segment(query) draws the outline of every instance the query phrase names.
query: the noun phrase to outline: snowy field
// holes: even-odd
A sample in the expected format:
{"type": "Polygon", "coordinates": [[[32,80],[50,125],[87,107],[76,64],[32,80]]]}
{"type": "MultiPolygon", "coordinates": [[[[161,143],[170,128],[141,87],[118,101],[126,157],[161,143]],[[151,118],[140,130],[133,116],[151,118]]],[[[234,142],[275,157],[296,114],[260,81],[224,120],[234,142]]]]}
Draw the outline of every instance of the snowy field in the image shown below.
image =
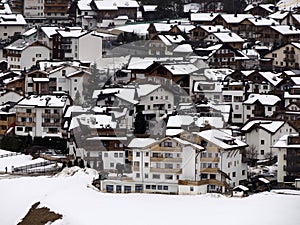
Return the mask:
{"type": "Polygon", "coordinates": [[[291,225],[298,225],[300,220],[300,192],[293,191],[293,195],[272,193],[264,193],[253,195],[249,197],[241,199],[237,198],[230,198],[218,195],[184,196],[153,195],[147,194],[107,194],[101,193],[96,190],[90,185],[91,181],[97,174],[92,170],[81,170],[78,168],[66,169],[59,175],[55,177],[34,177],[18,178],[0,177],[0,216],[1,224],[6,225],[15,225],[24,217],[31,206],[40,200],[42,206],[48,207],[53,211],[63,215],[63,219],[55,221],[53,225],[96,225],[101,224],[106,225],[136,225],[154,225],[205,224],[242,225],[265,224],[280,225],[284,224],[291,225]]]}
{"type": "Polygon", "coordinates": [[[292,8],[300,6],[300,1],[298,0],[281,0],[275,5],[278,6],[280,10],[284,9],[287,10],[291,10],[292,8]]]}

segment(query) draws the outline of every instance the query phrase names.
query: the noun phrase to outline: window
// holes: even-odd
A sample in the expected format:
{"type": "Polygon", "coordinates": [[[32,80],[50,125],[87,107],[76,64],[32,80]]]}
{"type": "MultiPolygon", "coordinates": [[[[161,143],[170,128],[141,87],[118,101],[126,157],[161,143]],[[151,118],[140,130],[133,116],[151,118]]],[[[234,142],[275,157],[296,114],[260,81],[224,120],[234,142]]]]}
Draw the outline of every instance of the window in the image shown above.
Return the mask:
{"type": "Polygon", "coordinates": [[[242,114],[234,114],[234,118],[242,118],[242,114]]]}
{"type": "Polygon", "coordinates": [[[173,169],[173,164],[169,163],[166,163],[165,166],[166,169],[173,169]]]}
{"type": "Polygon", "coordinates": [[[23,127],[17,127],[17,131],[23,131],[23,127]]]}
{"type": "Polygon", "coordinates": [[[153,174],[152,177],[154,179],[160,179],[160,174],[153,174]]]}
{"type": "Polygon", "coordinates": [[[173,179],[173,175],[170,175],[166,174],[165,177],[166,180],[172,180],[173,179]]]}

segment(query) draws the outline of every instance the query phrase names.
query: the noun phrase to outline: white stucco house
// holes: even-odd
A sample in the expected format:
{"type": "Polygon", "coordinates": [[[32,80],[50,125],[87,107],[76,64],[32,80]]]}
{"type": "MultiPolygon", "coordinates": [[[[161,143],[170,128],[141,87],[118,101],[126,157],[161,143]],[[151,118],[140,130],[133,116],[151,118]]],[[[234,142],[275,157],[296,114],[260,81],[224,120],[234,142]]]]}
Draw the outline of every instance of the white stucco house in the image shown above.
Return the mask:
{"type": "Polygon", "coordinates": [[[37,41],[32,42],[23,40],[24,39],[19,39],[11,44],[5,48],[7,51],[7,55],[6,53],[8,63],[8,67],[12,70],[22,70],[27,69],[34,65],[36,65],[37,62],[41,60],[49,60],[50,58],[50,49],[44,45],[37,41]]]}

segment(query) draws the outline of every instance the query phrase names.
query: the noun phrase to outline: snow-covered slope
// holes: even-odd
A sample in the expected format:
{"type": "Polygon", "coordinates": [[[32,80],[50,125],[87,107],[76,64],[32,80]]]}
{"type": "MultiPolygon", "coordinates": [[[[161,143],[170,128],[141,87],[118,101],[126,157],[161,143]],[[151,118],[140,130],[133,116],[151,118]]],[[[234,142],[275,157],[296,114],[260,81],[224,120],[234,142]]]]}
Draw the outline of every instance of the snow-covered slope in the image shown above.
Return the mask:
{"type": "Polygon", "coordinates": [[[285,9],[283,10],[291,10],[295,7],[300,6],[300,1],[298,0],[281,0],[277,3],[276,7],[277,5],[279,9],[281,10],[285,9]]]}
{"type": "Polygon", "coordinates": [[[8,225],[13,225],[18,223],[25,215],[33,203],[40,201],[42,206],[48,207],[53,211],[63,215],[63,219],[54,222],[53,225],[93,225],[104,224],[133,225],[137,224],[142,225],[155,225],[169,224],[173,225],[186,224],[206,224],[239,225],[266,224],[279,225],[284,224],[295,225],[299,224],[300,216],[299,212],[300,206],[300,195],[284,195],[273,193],[263,193],[254,195],[244,199],[234,198],[229,198],[218,195],[184,196],[153,195],[147,194],[108,194],[100,193],[90,186],[92,179],[98,176],[96,172],[90,169],[84,170],[77,168],[65,169],[60,175],[53,177],[18,178],[12,179],[4,178],[0,179],[0,216],[1,224],[8,225]]]}

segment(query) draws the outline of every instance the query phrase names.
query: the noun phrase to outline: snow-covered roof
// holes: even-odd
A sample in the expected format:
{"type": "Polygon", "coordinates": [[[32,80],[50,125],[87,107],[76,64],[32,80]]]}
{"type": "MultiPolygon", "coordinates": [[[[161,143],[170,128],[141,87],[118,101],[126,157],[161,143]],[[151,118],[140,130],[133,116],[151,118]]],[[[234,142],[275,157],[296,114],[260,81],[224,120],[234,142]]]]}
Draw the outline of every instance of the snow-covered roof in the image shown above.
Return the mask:
{"type": "Polygon", "coordinates": [[[175,53],[193,53],[193,50],[191,45],[189,44],[181,44],[183,45],[179,45],[172,51],[175,53]]]}
{"type": "Polygon", "coordinates": [[[241,131],[245,132],[252,131],[250,130],[254,127],[253,126],[261,128],[271,133],[275,133],[286,123],[283,121],[279,121],[261,120],[252,120],[248,122],[241,128],[241,131]]]}
{"type": "Polygon", "coordinates": [[[80,29],[76,29],[64,30],[57,30],[57,33],[61,35],[62,37],[67,38],[78,38],[87,34],[88,33],[89,33],[88,31],[84,30],[81,28],[80,29]]]}
{"type": "Polygon", "coordinates": [[[221,14],[221,16],[226,22],[227,23],[232,24],[236,23],[235,24],[241,23],[244,20],[248,18],[252,18],[254,16],[250,14],[221,14]]]}
{"type": "Polygon", "coordinates": [[[223,43],[229,43],[238,42],[242,43],[246,41],[237,34],[232,32],[223,32],[225,33],[220,32],[216,32],[211,35],[213,35],[219,40],[223,43]]]}
{"type": "Polygon", "coordinates": [[[253,8],[258,7],[259,7],[266,10],[267,11],[271,13],[274,11],[274,6],[275,8],[274,4],[251,4],[247,6],[244,10],[246,12],[253,9],[253,8]]]}
{"type": "Polygon", "coordinates": [[[91,0],[81,0],[77,2],[77,6],[79,10],[84,11],[91,11],[92,9],[90,5],[90,3],[93,1],[91,0]]]}
{"type": "Polygon", "coordinates": [[[287,91],[285,92],[284,93],[284,98],[287,99],[300,99],[300,94],[291,94],[287,91]]]}
{"type": "Polygon", "coordinates": [[[157,5],[143,5],[143,10],[146,12],[155,12],[157,9],[157,5]]]}
{"type": "Polygon", "coordinates": [[[110,128],[116,128],[117,124],[117,123],[112,120],[112,116],[106,115],[96,114],[98,115],[90,114],[82,114],[78,116],[72,118],[70,125],[69,130],[71,130],[82,125],[86,125],[90,127],[91,129],[110,128]]]}
{"type": "Polygon", "coordinates": [[[166,129],[166,136],[176,136],[184,132],[186,130],[182,129],[166,129]]]}
{"type": "Polygon", "coordinates": [[[36,33],[37,31],[37,29],[36,28],[32,28],[28,30],[22,34],[24,37],[27,37],[32,35],[36,33]]]}
{"type": "Polygon", "coordinates": [[[213,81],[220,80],[224,80],[227,75],[228,77],[228,75],[233,73],[234,71],[234,70],[227,68],[217,68],[215,69],[205,69],[204,72],[205,77],[206,77],[210,80],[215,80],[213,81]]]}
{"type": "Polygon", "coordinates": [[[170,128],[180,128],[182,126],[187,126],[191,125],[194,121],[194,117],[187,115],[177,115],[173,116],[170,116],[168,120],[167,127],[170,128]]]}
{"type": "Polygon", "coordinates": [[[274,13],[268,16],[268,17],[273,19],[276,20],[281,20],[285,18],[289,13],[290,12],[282,11],[278,11],[274,13]]]}
{"type": "Polygon", "coordinates": [[[224,128],[224,121],[222,116],[218,117],[213,117],[214,116],[210,117],[199,117],[197,120],[195,124],[199,127],[204,127],[205,125],[209,125],[215,128],[222,129],[220,128],[224,128]]]}
{"type": "Polygon", "coordinates": [[[151,138],[136,138],[132,139],[128,146],[128,148],[143,148],[156,142],[156,140],[151,138]]]}
{"type": "Polygon", "coordinates": [[[147,96],[148,95],[159,88],[160,86],[161,88],[161,85],[153,84],[139,84],[137,88],[136,88],[138,96],[141,97],[147,96]]]}
{"type": "Polygon", "coordinates": [[[222,32],[230,32],[232,31],[227,28],[221,25],[200,25],[202,26],[198,26],[207,32],[209,33],[222,32]]]}
{"type": "Polygon", "coordinates": [[[23,26],[27,24],[22,14],[4,14],[0,15],[0,26],[13,25],[18,25],[23,26]]]}
{"type": "Polygon", "coordinates": [[[254,18],[248,18],[247,20],[255,26],[270,26],[279,25],[279,23],[273,19],[271,18],[256,17],[254,18]]]}
{"type": "Polygon", "coordinates": [[[191,13],[190,16],[192,22],[197,22],[212,21],[220,14],[218,13],[191,13]]]}
{"type": "Polygon", "coordinates": [[[292,25],[279,25],[277,26],[270,26],[270,28],[278,32],[283,35],[300,35],[300,29],[299,29],[292,25]]]}
{"type": "Polygon", "coordinates": [[[271,72],[259,72],[259,74],[265,78],[269,82],[274,86],[277,86],[283,79],[279,77],[281,74],[281,73],[279,74],[271,72]]]}
{"type": "Polygon", "coordinates": [[[0,13],[1,14],[12,14],[11,8],[10,7],[8,3],[9,2],[2,2],[0,3],[2,7],[1,6],[0,13]]]}
{"type": "Polygon", "coordinates": [[[300,148],[300,144],[289,144],[288,141],[288,137],[297,137],[300,135],[298,134],[286,134],[288,135],[284,135],[271,147],[276,148],[300,148]]]}
{"type": "Polygon", "coordinates": [[[235,187],[234,186],[233,190],[238,190],[239,189],[243,191],[249,191],[249,188],[246,187],[242,185],[239,185],[235,187]]]}
{"type": "Polygon", "coordinates": [[[128,63],[127,69],[130,70],[142,70],[146,69],[150,66],[156,61],[157,62],[175,61],[182,61],[183,58],[181,57],[167,57],[163,58],[155,57],[131,57],[129,62],[128,63]]]}
{"type": "Polygon", "coordinates": [[[88,111],[90,109],[88,108],[83,108],[82,106],[78,106],[74,105],[73,106],[69,106],[67,110],[64,115],[64,117],[70,118],[72,115],[72,113],[84,113],[88,111]]]}
{"type": "Polygon", "coordinates": [[[33,106],[38,107],[57,108],[61,108],[65,107],[68,102],[68,96],[64,96],[46,95],[32,95],[22,99],[20,102],[18,102],[17,106],[33,106]]]}
{"type": "Polygon", "coordinates": [[[250,94],[247,100],[243,102],[245,103],[243,104],[253,104],[257,101],[258,101],[263,105],[269,106],[273,106],[277,103],[281,101],[281,100],[278,96],[274,95],[256,94],[250,94]]]}
{"type": "Polygon", "coordinates": [[[208,142],[211,143],[224,150],[228,150],[236,148],[245,147],[247,146],[247,144],[240,140],[230,135],[225,132],[218,129],[209,129],[211,130],[207,130],[199,132],[194,132],[192,133],[204,139],[208,142]]]}
{"type": "Polygon", "coordinates": [[[174,137],[173,139],[178,142],[184,145],[189,145],[199,150],[203,150],[205,149],[201,146],[197,144],[190,142],[186,140],[184,140],[180,138],[174,137]]]}
{"type": "Polygon", "coordinates": [[[174,44],[178,44],[185,40],[181,35],[158,35],[159,39],[166,45],[168,46],[172,46],[174,44]]]}
{"type": "Polygon", "coordinates": [[[51,27],[53,26],[48,26],[46,27],[44,26],[40,28],[43,33],[45,33],[45,35],[49,38],[51,38],[52,35],[57,33],[57,29],[59,29],[59,27],[55,26],[51,27]]]}
{"type": "Polygon", "coordinates": [[[118,8],[137,8],[139,7],[139,3],[138,5],[137,1],[131,0],[120,0],[116,1],[106,0],[103,0],[99,1],[94,1],[98,10],[104,11],[105,10],[118,10],[118,8]]]}
{"type": "Polygon", "coordinates": [[[292,16],[299,24],[300,22],[300,14],[292,14],[292,16]]]}
{"type": "Polygon", "coordinates": [[[5,48],[5,49],[10,50],[14,50],[21,51],[32,45],[32,44],[36,42],[37,41],[28,41],[23,39],[19,39],[17,40],[11,44],[6,47],[5,48]]]}
{"type": "Polygon", "coordinates": [[[194,64],[190,63],[186,64],[187,63],[178,63],[174,64],[167,64],[163,66],[170,71],[173,75],[183,75],[190,74],[199,70],[194,64]]]}

